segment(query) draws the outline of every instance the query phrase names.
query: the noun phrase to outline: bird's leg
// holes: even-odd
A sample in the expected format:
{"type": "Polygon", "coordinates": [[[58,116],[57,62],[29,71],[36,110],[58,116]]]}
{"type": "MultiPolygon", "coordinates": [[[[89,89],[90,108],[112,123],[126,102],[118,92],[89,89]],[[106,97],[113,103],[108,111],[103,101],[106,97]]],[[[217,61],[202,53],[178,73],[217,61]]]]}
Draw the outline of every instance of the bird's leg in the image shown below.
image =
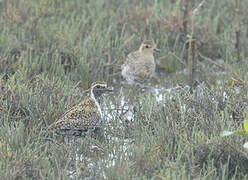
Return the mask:
{"type": "Polygon", "coordinates": [[[85,138],[84,138],[82,143],[82,147],[81,148],[83,154],[84,152],[84,148],[85,144],[84,146],[85,140],[84,142],[85,138]]]}

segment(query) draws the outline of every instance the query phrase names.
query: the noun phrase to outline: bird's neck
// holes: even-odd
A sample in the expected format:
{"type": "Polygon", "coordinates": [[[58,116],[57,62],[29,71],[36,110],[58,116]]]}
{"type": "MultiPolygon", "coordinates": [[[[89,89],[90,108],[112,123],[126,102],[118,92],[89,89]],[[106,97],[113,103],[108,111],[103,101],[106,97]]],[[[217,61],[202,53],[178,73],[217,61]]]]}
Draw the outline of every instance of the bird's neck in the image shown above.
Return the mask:
{"type": "Polygon", "coordinates": [[[98,104],[100,103],[100,97],[94,94],[93,91],[92,89],[90,97],[98,104]]]}
{"type": "Polygon", "coordinates": [[[95,102],[99,112],[102,118],[102,112],[100,106],[100,97],[95,97],[94,93],[91,91],[91,95],[90,96],[94,101],[95,102]]]}
{"type": "Polygon", "coordinates": [[[140,50],[139,49],[139,53],[143,56],[149,56],[153,57],[153,52],[152,51],[140,50]]]}

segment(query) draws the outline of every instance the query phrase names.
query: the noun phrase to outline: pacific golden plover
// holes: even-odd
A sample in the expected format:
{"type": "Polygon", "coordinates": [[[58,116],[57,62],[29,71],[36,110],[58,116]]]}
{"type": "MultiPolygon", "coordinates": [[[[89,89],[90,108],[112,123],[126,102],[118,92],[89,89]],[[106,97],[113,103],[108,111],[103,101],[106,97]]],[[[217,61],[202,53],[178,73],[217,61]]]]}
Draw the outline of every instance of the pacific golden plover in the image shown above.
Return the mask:
{"type": "Polygon", "coordinates": [[[134,84],[135,82],[142,83],[146,81],[152,77],[154,75],[156,66],[153,55],[153,51],[157,52],[161,51],[155,47],[157,46],[151,41],[145,40],[140,46],[139,50],[128,54],[126,62],[122,65],[122,76],[127,80],[128,84],[134,84]]]}
{"type": "Polygon", "coordinates": [[[99,104],[100,96],[104,93],[110,91],[112,91],[112,89],[107,88],[107,84],[104,82],[96,82],[91,85],[90,92],[90,97],[82,101],[77,105],[72,108],[68,111],[57,121],[48,128],[49,133],[50,132],[57,132],[55,133],[60,135],[75,136],[84,136],[88,133],[94,131],[94,130],[100,123],[102,119],[102,112],[99,104]]]}

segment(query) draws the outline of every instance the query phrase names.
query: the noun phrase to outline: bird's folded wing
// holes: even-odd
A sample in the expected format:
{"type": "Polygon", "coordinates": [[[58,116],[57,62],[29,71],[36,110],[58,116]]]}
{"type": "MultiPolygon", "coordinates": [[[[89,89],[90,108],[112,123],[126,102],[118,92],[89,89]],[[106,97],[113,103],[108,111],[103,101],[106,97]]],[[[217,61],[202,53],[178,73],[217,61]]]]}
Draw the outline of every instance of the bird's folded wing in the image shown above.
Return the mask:
{"type": "Polygon", "coordinates": [[[73,109],[75,110],[70,111],[66,114],[59,120],[54,124],[54,128],[57,129],[70,129],[81,130],[85,130],[92,127],[96,125],[97,123],[101,118],[101,117],[98,111],[94,110],[93,110],[90,112],[85,113],[84,111],[80,111],[77,109],[73,109]]]}

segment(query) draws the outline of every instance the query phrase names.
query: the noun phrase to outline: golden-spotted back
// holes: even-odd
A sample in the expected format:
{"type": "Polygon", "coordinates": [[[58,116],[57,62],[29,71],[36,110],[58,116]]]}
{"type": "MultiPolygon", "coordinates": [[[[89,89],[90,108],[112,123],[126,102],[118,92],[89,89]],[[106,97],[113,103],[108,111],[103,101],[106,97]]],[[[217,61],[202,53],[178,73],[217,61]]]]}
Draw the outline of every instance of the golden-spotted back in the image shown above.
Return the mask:
{"type": "Polygon", "coordinates": [[[82,136],[89,132],[94,130],[101,122],[102,118],[102,114],[101,109],[99,103],[99,97],[104,93],[111,90],[107,88],[107,84],[103,82],[96,82],[91,85],[91,92],[90,97],[82,101],[77,105],[72,108],[68,111],[57,121],[48,128],[49,131],[54,131],[58,134],[63,135],[82,136]]]}
{"type": "Polygon", "coordinates": [[[126,61],[122,66],[122,76],[126,79],[129,84],[133,84],[136,82],[142,83],[150,79],[154,75],[156,66],[154,59],[153,54],[154,51],[159,52],[160,50],[156,48],[156,45],[151,41],[144,41],[140,46],[138,51],[133,52],[129,54],[128,55],[126,61]]]}

